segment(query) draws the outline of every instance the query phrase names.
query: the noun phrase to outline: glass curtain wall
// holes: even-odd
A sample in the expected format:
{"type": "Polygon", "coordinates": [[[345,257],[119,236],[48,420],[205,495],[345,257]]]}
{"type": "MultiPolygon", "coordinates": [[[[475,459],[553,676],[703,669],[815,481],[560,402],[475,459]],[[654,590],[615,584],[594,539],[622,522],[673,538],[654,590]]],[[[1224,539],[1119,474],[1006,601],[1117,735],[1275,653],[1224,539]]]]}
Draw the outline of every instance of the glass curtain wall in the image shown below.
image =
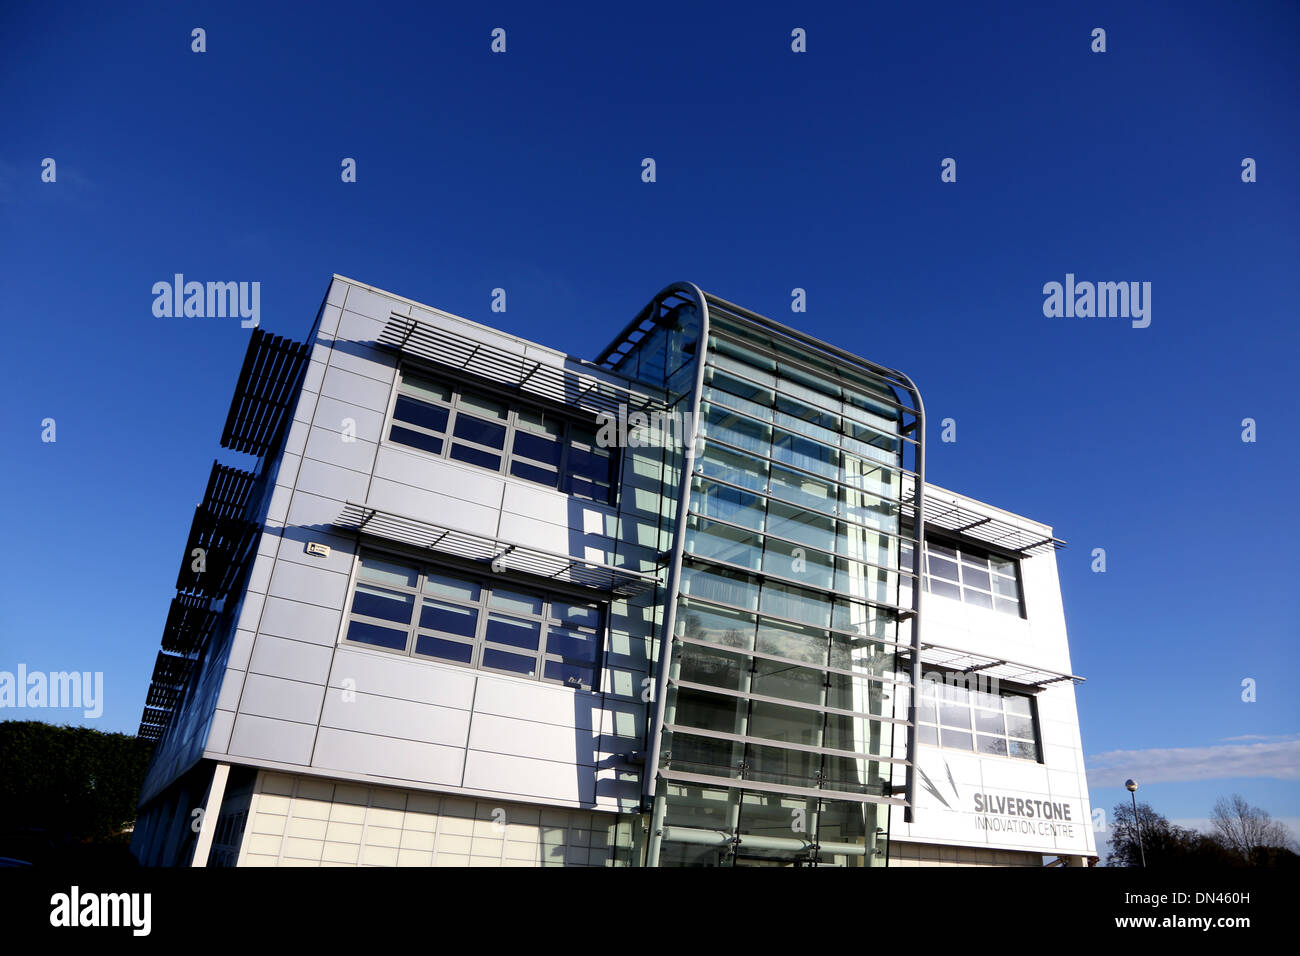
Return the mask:
{"type": "Polygon", "coordinates": [[[899,398],[882,378],[837,363],[711,307],[705,374],[698,415],[699,436],[691,476],[655,797],[660,830],[651,834],[651,857],[663,866],[804,865],[877,866],[885,864],[889,803],[901,803],[907,736],[908,679],[905,649],[911,640],[908,610],[899,608],[900,572],[900,503],[909,445],[899,398]]]}

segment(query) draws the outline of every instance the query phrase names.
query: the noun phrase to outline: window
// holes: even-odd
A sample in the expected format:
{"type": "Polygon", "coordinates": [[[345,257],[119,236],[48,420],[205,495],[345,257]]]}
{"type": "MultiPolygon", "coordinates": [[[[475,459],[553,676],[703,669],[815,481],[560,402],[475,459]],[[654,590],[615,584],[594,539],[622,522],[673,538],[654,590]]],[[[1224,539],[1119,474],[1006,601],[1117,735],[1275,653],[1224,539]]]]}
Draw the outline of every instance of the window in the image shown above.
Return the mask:
{"type": "MultiPolygon", "coordinates": [[[[925,588],[927,592],[1024,618],[1019,575],[1019,561],[1005,558],[962,544],[947,545],[936,541],[926,540],[925,588]]],[[[910,569],[912,565],[912,545],[905,541],[901,544],[900,567],[910,569]]]]}
{"type": "MultiPolygon", "coordinates": [[[[928,679],[922,681],[917,730],[919,743],[945,748],[1038,761],[1039,755],[1036,713],[1032,697],[1009,690],[994,690],[995,685],[990,679],[983,690],[967,686],[928,679]]],[[[971,679],[978,675],[965,675],[971,679]]]]}
{"type": "Polygon", "coordinates": [[[404,370],[401,374],[387,440],[433,454],[560,490],[568,494],[606,503],[612,501],[614,460],[609,449],[599,446],[596,430],[534,408],[517,406],[486,394],[455,387],[404,370]]]}
{"type": "Polygon", "coordinates": [[[603,614],[598,604],[431,568],[422,568],[363,553],[355,587],[344,640],[410,655],[589,689],[596,687],[603,632],[603,614]]]}

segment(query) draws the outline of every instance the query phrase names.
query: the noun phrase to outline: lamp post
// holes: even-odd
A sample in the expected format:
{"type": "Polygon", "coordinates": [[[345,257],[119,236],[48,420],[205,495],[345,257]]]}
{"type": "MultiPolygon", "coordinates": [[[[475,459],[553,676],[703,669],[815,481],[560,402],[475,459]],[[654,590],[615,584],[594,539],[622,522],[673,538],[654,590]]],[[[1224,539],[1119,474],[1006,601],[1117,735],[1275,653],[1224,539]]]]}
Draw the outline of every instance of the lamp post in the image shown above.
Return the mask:
{"type": "Polygon", "coordinates": [[[1140,821],[1136,801],[1136,792],[1138,788],[1137,782],[1131,778],[1126,781],[1125,785],[1132,795],[1136,833],[1142,867],[1145,867],[1145,856],[1141,838],[1140,821]]]}

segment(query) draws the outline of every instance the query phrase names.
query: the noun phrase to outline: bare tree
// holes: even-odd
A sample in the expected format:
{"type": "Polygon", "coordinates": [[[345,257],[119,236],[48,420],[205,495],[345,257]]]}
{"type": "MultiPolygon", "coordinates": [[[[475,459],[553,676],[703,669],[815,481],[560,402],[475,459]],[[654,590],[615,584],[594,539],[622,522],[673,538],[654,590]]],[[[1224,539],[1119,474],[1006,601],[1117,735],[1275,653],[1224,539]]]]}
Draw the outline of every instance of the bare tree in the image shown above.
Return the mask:
{"type": "Polygon", "coordinates": [[[1253,807],[1241,795],[1233,794],[1231,798],[1221,798],[1216,802],[1211,820],[1220,843],[1249,863],[1255,863],[1257,858],[1269,848],[1280,848],[1291,849],[1294,845],[1290,832],[1284,824],[1272,820],[1269,813],[1261,808],[1253,807]]]}

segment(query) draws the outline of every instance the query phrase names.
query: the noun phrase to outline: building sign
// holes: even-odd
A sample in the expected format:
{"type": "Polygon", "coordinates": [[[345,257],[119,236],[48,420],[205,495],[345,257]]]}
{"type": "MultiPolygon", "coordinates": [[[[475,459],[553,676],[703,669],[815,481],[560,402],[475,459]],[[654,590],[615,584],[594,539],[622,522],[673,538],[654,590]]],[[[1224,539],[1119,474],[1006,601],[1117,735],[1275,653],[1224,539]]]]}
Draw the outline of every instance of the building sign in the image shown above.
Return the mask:
{"type": "Polygon", "coordinates": [[[1048,795],[1045,769],[1042,791],[1024,790],[1024,774],[1016,773],[1017,789],[1002,789],[995,785],[999,762],[922,750],[918,778],[919,819],[906,830],[909,836],[972,845],[983,843],[1034,850],[1088,850],[1088,834],[1079,799],[1048,795]],[[983,780],[983,785],[969,784],[969,780],[983,780]]]}

